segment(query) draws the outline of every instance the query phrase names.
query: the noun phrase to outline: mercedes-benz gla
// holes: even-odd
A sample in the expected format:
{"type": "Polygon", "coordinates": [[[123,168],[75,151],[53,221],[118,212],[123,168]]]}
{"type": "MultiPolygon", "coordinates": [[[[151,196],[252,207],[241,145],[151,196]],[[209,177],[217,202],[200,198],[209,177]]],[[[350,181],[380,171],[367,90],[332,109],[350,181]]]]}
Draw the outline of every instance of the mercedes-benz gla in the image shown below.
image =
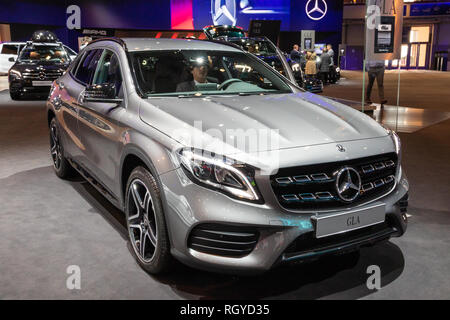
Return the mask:
{"type": "Polygon", "coordinates": [[[400,140],[394,132],[384,128],[365,114],[327,98],[303,91],[259,59],[229,44],[212,41],[165,39],[106,39],[90,42],[63,76],[54,82],[47,102],[51,153],[56,174],[64,179],[75,169],[125,214],[132,251],[139,264],[148,272],[155,273],[167,270],[173,257],[193,267],[222,272],[243,273],[263,272],[281,264],[318,258],[326,254],[342,253],[405,233],[408,183],[400,164],[400,140]]]}

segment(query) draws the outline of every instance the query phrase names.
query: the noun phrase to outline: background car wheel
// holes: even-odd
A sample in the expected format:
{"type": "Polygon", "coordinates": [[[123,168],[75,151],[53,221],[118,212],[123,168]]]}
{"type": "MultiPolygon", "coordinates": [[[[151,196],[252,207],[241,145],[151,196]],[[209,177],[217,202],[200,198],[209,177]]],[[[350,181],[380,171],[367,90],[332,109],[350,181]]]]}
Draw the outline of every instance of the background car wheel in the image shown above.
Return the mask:
{"type": "Polygon", "coordinates": [[[55,117],[51,121],[49,130],[50,142],[50,151],[53,163],[53,167],[55,172],[58,177],[65,179],[71,177],[74,172],[73,168],[64,156],[58,127],[55,117]]]}
{"type": "Polygon", "coordinates": [[[10,90],[10,96],[12,100],[19,100],[20,98],[20,93],[16,92],[14,92],[10,90]]]}
{"type": "Polygon", "coordinates": [[[157,182],[147,169],[140,167],[136,167],[132,172],[127,183],[125,202],[126,200],[125,209],[129,239],[133,254],[141,267],[148,272],[154,274],[160,273],[168,271],[171,258],[170,247],[159,188],[157,182]]]}

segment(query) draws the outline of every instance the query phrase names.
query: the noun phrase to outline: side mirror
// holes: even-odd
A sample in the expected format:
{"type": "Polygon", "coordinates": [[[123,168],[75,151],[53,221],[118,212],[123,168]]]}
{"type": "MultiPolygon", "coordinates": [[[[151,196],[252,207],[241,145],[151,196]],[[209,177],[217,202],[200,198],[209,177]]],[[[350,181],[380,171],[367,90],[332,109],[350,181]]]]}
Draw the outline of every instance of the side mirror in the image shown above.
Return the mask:
{"type": "Polygon", "coordinates": [[[119,103],[123,101],[123,99],[117,98],[116,93],[116,88],[115,84],[105,83],[106,84],[93,85],[89,85],[86,89],[84,95],[84,101],[89,102],[96,102],[115,103],[119,103]]]}
{"type": "Polygon", "coordinates": [[[15,62],[15,61],[14,57],[11,57],[7,60],[10,62],[15,62]]]}

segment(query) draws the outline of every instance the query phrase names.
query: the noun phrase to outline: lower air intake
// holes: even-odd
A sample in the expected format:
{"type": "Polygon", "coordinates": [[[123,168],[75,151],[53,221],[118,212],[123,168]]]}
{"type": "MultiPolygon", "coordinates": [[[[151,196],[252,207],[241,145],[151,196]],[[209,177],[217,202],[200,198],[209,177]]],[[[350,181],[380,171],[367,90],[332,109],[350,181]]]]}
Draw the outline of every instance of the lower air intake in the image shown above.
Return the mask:
{"type": "Polygon", "coordinates": [[[188,247],[194,250],[205,253],[222,256],[233,257],[241,257],[249,254],[254,248],[257,242],[259,234],[255,228],[233,226],[220,224],[200,224],[191,231],[188,241],[188,247]]]}

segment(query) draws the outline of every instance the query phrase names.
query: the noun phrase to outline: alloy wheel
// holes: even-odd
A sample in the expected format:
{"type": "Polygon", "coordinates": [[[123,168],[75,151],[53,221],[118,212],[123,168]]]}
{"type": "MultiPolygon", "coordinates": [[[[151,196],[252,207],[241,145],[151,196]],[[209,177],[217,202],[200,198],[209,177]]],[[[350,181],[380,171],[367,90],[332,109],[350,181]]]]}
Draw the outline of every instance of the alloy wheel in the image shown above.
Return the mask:
{"type": "Polygon", "coordinates": [[[127,199],[128,209],[127,222],[130,239],[134,250],[139,259],[148,264],[153,258],[156,250],[158,237],[157,232],[157,223],[153,201],[152,197],[146,185],[140,179],[136,179],[131,182],[128,192],[127,199]]]}
{"type": "Polygon", "coordinates": [[[50,128],[50,142],[51,154],[53,161],[54,166],[56,170],[59,170],[61,166],[62,156],[61,147],[58,134],[58,130],[56,124],[53,123],[50,128]]]}

